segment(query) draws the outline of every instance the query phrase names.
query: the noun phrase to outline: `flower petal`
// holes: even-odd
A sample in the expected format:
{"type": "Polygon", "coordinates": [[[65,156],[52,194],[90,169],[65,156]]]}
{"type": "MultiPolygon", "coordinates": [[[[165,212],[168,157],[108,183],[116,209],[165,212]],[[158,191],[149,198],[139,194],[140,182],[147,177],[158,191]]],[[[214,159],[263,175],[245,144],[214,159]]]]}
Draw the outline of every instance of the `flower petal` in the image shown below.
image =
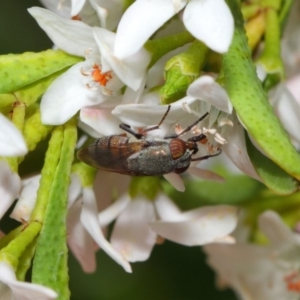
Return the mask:
{"type": "Polygon", "coordinates": [[[271,254],[268,249],[252,245],[242,244],[233,245],[211,244],[204,247],[205,252],[208,254],[208,264],[219,273],[219,274],[228,285],[236,290],[242,299],[294,299],[290,298],[282,297],[282,295],[278,290],[279,285],[285,284],[283,278],[278,278],[280,275],[276,269],[274,261],[272,263],[269,257],[271,254]]]}
{"type": "Polygon", "coordinates": [[[49,37],[57,47],[61,49],[70,54],[83,57],[86,50],[91,48],[95,51],[97,51],[97,46],[94,40],[92,32],[92,28],[82,22],[71,20],[65,19],[58,16],[54,13],[48,10],[37,7],[33,7],[28,9],[29,13],[35,18],[41,28],[46,32],[49,37]]]}
{"type": "Polygon", "coordinates": [[[26,143],[23,136],[19,130],[13,123],[0,113],[0,129],[1,127],[0,136],[0,156],[22,156],[26,154],[28,150],[27,147],[26,143]]]}
{"type": "Polygon", "coordinates": [[[272,96],[270,100],[276,114],[293,141],[294,141],[295,146],[300,147],[300,130],[299,132],[300,124],[300,101],[298,102],[289,91],[284,84],[279,84],[277,88],[275,89],[273,97],[272,96]]]}
{"type": "Polygon", "coordinates": [[[161,220],[166,221],[175,221],[180,217],[182,213],[180,209],[175,205],[176,204],[163,194],[162,193],[157,196],[157,197],[154,202],[155,207],[158,214],[161,220]]]}
{"type": "Polygon", "coordinates": [[[101,25],[102,28],[106,28],[107,29],[112,30],[116,29],[118,22],[119,22],[123,12],[124,8],[124,4],[122,0],[109,0],[111,1],[103,0],[90,0],[90,2],[94,9],[95,9],[100,20],[102,20],[101,25]],[[105,16],[104,14],[105,11],[105,16]]]}
{"type": "Polygon", "coordinates": [[[217,52],[222,53],[227,52],[232,40],[234,28],[234,21],[230,11],[225,1],[221,0],[205,1],[207,0],[191,0],[187,5],[184,11],[183,17],[183,21],[188,31],[194,36],[205,43],[208,47],[217,52]]]}
{"type": "Polygon", "coordinates": [[[96,201],[94,193],[91,188],[83,188],[83,203],[81,215],[80,219],[82,223],[85,228],[93,238],[98,245],[113,259],[123,267],[125,271],[131,273],[131,269],[130,265],[126,259],[119,252],[115,250],[112,246],[105,238],[99,225],[96,201]]]}
{"type": "Polygon", "coordinates": [[[288,79],[285,83],[285,85],[286,87],[293,96],[298,103],[300,103],[300,74],[298,74],[298,75],[288,79]]]}
{"type": "Polygon", "coordinates": [[[146,69],[151,59],[150,54],[146,50],[142,49],[136,53],[132,56],[127,57],[126,59],[120,60],[112,54],[113,48],[115,41],[115,33],[114,33],[102,28],[94,28],[93,31],[95,39],[99,47],[101,53],[102,69],[103,72],[113,70],[117,75],[121,81],[134,90],[137,90],[141,85],[144,80],[146,69]],[[105,61],[109,65],[111,69],[107,68],[105,61]]]}
{"type": "Polygon", "coordinates": [[[233,122],[235,125],[228,132],[228,133],[225,137],[228,143],[222,146],[222,148],[226,154],[230,159],[242,172],[255,179],[260,181],[260,177],[257,174],[251,162],[247,152],[246,144],[244,134],[244,129],[241,124],[240,125],[235,116],[233,122]]]}
{"type": "Polygon", "coordinates": [[[130,200],[129,196],[126,194],[125,194],[116,201],[111,204],[110,206],[103,210],[99,213],[99,222],[101,227],[104,227],[108,225],[114,220],[115,220],[120,213],[125,209],[128,204],[129,204],[130,200]]]}
{"type": "Polygon", "coordinates": [[[267,237],[272,245],[276,247],[279,247],[285,244],[292,243],[298,244],[297,243],[294,235],[288,227],[283,221],[278,214],[273,211],[269,210],[268,210],[259,216],[259,226],[261,230],[267,237]]]}
{"type": "Polygon", "coordinates": [[[184,183],[182,179],[179,174],[173,173],[168,173],[163,175],[166,180],[178,191],[183,192],[185,191],[185,187],[184,183]]]}
{"type": "MultiPolygon", "coordinates": [[[[153,125],[157,125],[161,120],[164,114],[166,113],[168,105],[138,104],[126,104],[116,106],[112,113],[118,117],[121,121],[133,127],[141,127],[153,125]]],[[[178,122],[182,119],[188,115],[182,108],[182,106],[185,102],[189,105],[193,103],[199,101],[194,98],[190,97],[186,97],[178,101],[177,101],[171,105],[171,108],[162,125],[170,125],[178,122]]]]}
{"type": "Polygon", "coordinates": [[[37,189],[38,191],[41,175],[36,175],[31,178],[31,180],[26,183],[22,190],[19,198],[10,216],[12,218],[20,222],[27,221],[28,221],[31,215],[33,209],[35,205],[37,197],[37,189]]]}
{"type": "Polygon", "coordinates": [[[113,200],[121,197],[125,192],[127,193],[130,181],[132,177],[124,175],[99,169],[97,172],[96,177],[94,181],[94,190],[96,197],[97,201],[98,211],[102,211],[110,206],[113,200]]]}
{"type": "Polygon", "coordinates": [[[202,179],[206,179],[212,181],[221,182],[225,182],[225,179],[221,176],[216,173],[209,170],[199,169],[201,168],[195,167],[190,167],[188,170],[189,173],[197,177],[202,179]]]}
{"type": "Polygon", "coordinates": [[[237,208],[230,206],[215,206],[213,207],[205,207],[186,212],[181,215],[181,220],[179,219],[175,222],[171,222],[159,221],[151,223],[150,227],[159,235],[170,240],[187,246],[202,245],[216,241],[232,232],[235,228],[237,223],[237,208]]]}
{"type": "Polygon", "coordinates": [[[87,0],[71,0],[72,3],[71,8],[71,16],[73,17],[78,15],[82,9],[86,1],[87,0]]]}
{"type": "Polygon", "coordinates": [[[11,290],[12,296],[8,299],[12,299],[33,300],[31,299],[47,300],[56,299],[58,296],[56,292],[49,288],[36,284],[26,282],[22,282],[18,281],[15,275],[13,268],[7,263],[2,261],[0,264],[0,281],[7,285],[11,290]]]}
{"type": "Polygon", "coordinates": [[[138,198],[131,201],[123,211],[116,221],[111,238],[111,242],[114,248],[118,250],[127,260],[131,262],[147,260],[156,241],[156,234],[149,228],[148,222],[155,221],[155,213],[153,204],[147,200],[142,198],[138,198]]]}
{"type": "Polygon", "coordinates": [[[10,168],[7,162],[3,161],[0,161],[0,197],[1,201],[0,206],[0,219],[1,219],[13,202],[19,195],[19,194],[21,187],[21,180],[18,174],[14,173],[10,168]]]}
{"type": "Polygon", "coordinates": [[[96,269],[96,262],[95,251],[96,249],[95,244],[92,238],[84,227],[80,221],[80,217],[82,205],[82,199],[75,202],[70,208],[68,212],[67,221],[68,240],[68,244],[72,252],[80,264],[84,272],[89,273],[93,273],[96,269]]]}
{"type": "Polygon", "coordinates": [[[137,52],[144,44],[153,33],[180,10],[186,5],[186,1],[176,1],[178,5],[176,8],[173,0],[154,0],[150,1],[144,0],[140,0],[134,2],[125,12],[118,26],[114,52],[115,56],[121,59],[123,59],[137,52]]]}
{"type": "Polygon", "coordinates": [[[233,108],[229,98],[225,89],[220,86],[211,76],[206,75],[200,77],[196,80],[188,87],[187,94],[188,96],[202,100],[207,102],[219,109],[227,113],[231,114],[233,108]]]}
{"type": "Polygon", "coordinates": [[[49,0],[40,0],[40,1],[44,7],[53,12],[61,17],[68,19],[71,19],[71,0],[65,0],[63,3],[63,5],[61,5],[62,3],[57,1],[49,0]]]}
{"type": "Polygon", "coordinates": [[[91,127],[94,130],[101,135],[107,136],[116,134],[120,134],[124,132],[119,126],[120,122],[118,118],[111,114],[111,108],[106,108],[101,106],[97,107],[85,107],[80,110],[80,120],[84,123],[91,127]]]}
{"type": "Polygon", "coordinates": [[[79,196],[81,192],[81,184],[79,176],[75,173],[72,173],[71,176],[71,182],[69,187],[68,196],[68,208],[72,206],[72,205],[76,200],[79,196]]]}
{"type": "Polygon", "coordinates": [[[96,90],[89,89],[86,85],[84,76],[81,75],[80,70],[84,63],[82,62],[73,66],[53,82],[42,97],[41,106],[41,116],[43,124],[50,125],[59,125],[63,124],[76,114],[78,110],[85,106],[91,106],[103,102],[109,98],[96,90]]]}

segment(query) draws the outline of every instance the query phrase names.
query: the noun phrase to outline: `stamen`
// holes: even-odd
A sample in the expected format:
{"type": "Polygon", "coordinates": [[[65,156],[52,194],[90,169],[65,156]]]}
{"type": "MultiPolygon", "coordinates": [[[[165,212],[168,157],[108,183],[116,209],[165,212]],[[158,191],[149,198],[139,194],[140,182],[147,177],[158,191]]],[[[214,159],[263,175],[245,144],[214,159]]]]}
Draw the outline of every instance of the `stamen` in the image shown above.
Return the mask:
{"type": "Polygon", "coordinates": [[[70,19],[80,21],[82,20],[79,15],[75,15],[77,16],[74,16],[70,19]]]}
{"type": "Polygon", "coordinates": [[[98,89],[98,85],[96,83],[92,82],[91,83],[87,83],[86,86],[89,90],[96,91],[98,89]]]}
{"type": "Polygon", "coordinates": [[[93,67],[94,71],[92,73],[92,77],[94,81],[99,83],[102,86],[106,86],[107,82],[112,78],[112,72],[109,71],[109,72],[102,73],[99,65],[94,64],[93,67]]]}
{"type": "Polygon", "coordinates": [[[206,129],[208,128],[203,128],[203,133],[206,135],[215,135],[217,132],[218,131],[214,128],[206,129]]]}
{"type": "Polygon", "coordinates": [[[93,90],[97,90],[100,86],[102,89],[103,94],[110,96],[113,95],[113,91],[107,88],[106,87],[107,83],[113,76],[111,71],[103,73],[101,71],[101,67],[95,63],[92,65],[92,69],[88,70],[84,70],[83,68],[80,69],[80,73],[84,76],[89,76],[90,78],[89,82],[86,85],[88,89],[93,90]]]}
{"type": "Polygon", "coordinates": [[[233,125],[234,125],[232,121],[226,118],[222,118],[219,122],[219,127],[221,127],[225,125],[229,125],[229,126],[233,127],[233,125]]]}
{"type": "Polygon", "coordinates": [[[89,49],[86,49],[84,53],[85,59],[89,59],[90,58],[93,51],[93,49],[91,48],[87,48],[89,49]]]}
{"type": "Polygon", "coordinates": [[[63,4],[64,0],[59,0],[58,5],[57,3],[57,8],[58,10],[62,10],[63,6],[63,4]]]}
{"type": "Polygon", "coordinates": [[[198,135],[202,134],[202,132],[201,128],[197,127],[199,126],[194,126],[191,130],[191,131],[194,135],[198,135]]]}
{"type": "Polygon", "coordinates": [[[198,112],[192,109],[191,108],[185,101],[182,105],[182,109],[187,112],[190,113],[192,113],[199,118],[200,116],[201,118],[201,114],[198,112]]]}
{"type": "Polygon", "coordinates": [[[81,66],[80,71],[83,76],[90,76],[92,73],[89,71],[85,71],[81,66]]]}
{"type": "Polygon", "coordinates": [[[180,126],[182,125],[176,124],[175,127],[175,132],[178,136],[184,129],[180,126]]]}
{"type": "Polygon", "coordinates": [[[182,109],[187,112],[190,113],[192,112],[189,106],[185,101],[183,104],[182,102],[182,109]]]}
{"type": "Polygon", "coordinates": [[[220,144],[223,145],[227,143],[226,139],[225,139],[217,132],[215,135],[215,141],[220,144]]]}
{"type": "Polygon", "coordinates": [[[109,88],[103,87],[102,88],[102,92],[103,94],[108,96],[112,96],[114,93],[113,91],[108,89],[109,88]]]}
{"type": "Polygon", "coordinates": [[[300,284],[299,273],[297,271],[293,271],[291,274],[287,275],[284,279],[287,285],[287,289],[290,291],[296,292],[299,293],[300,291],[300,284]]]}

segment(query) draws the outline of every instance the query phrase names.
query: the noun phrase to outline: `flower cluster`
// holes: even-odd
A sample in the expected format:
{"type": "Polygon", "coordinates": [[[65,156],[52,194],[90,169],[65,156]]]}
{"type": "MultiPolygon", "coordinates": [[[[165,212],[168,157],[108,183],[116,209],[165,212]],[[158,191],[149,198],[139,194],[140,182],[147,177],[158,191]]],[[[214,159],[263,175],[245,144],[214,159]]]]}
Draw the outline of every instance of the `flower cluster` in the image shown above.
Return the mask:
{"type": "MultiPolygon", "coordinates": [[[[53,49],[37,53],[0,56],[0,126],[0,218],[4,216],[17,198],[17,202],[9,216],[21,224],[0,240],[0,295],[20,299],[69,299],[67,260],[69,247],[85,272],[90,273],[96,270],[96,253],[100,248],[127,272],[132,272],[131,263],[148,260],[155,245],[165,239],[186,246],[204,246],[209,265],[216,270],[221,281],[233,289],[244,299],[296,299],[299,295],[299,237],[289,229],[272,209],[280,213],[293,227],[300,220],[293,208],[297,203],[300,175],[299,97],[297,76],[284,83],[284,63],[279,52],[284,19],[291,8],[290,3],[239,2],[234,0],[138,0],[128,4],[122,0],[105,1],[101,0],[55,1],[41,0],[46,8],[34,7],[27,10],[53,42],[53,49]],[[38,145],[46,138],[50,139],[42,168],[36,175],[25,171],[26,178],[20,178],[18,164],[26,164],[28,151],[41,155],[38,145]],[[268,246],[241,244],[250,238],[248,234],[241,238],[239,233],[246,228],[254,237],[260,234],[255,222],[260,213],[260,229],[271,240],[268,246]],[[184,201],[197,203],[183,210],[175,195],[186,190],[184,201]],[[200,186],[207,181],[215,182],[209,193],[203,194],[200,186]],[[32,265],[32,284],[23,281],[30,265],[32,265]],[[246,176],[249,184],[241,185],[238,180],[245,180],[246,176]],[[97,138],[94,142],[87,141],[89,137],[97,138]],[[235,183],[230,186],[230,175],[235,183]],[[218,195],[221,185],[226,185],[218,195]]],[[[296,55],[286,41],[284,48],[294,60],[296,55]]]]}

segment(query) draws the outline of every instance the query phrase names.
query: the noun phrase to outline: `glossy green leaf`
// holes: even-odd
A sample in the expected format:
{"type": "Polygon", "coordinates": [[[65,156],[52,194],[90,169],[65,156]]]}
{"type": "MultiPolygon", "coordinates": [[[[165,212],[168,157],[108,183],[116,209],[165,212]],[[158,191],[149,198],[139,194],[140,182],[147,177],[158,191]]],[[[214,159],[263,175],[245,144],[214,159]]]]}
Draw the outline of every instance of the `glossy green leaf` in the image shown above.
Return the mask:
{"type": "Polygon", "coordinates": [[[223,66],[225,87],[229,95],[231,101],[240,119],[244,126],[260,147],[268,156],[272,160],[289,174],[300,180],[300,156],[291,143],[287,134],[274,114],[273,110],[263,89],[261,83],[256,74],[256,69],[252,61],[250,49],[249,49],[243,25],[243,20],[236,0],[230,0],[229,3],[236,22],[234,35],[231,47],[228,52],[224,55],[223,62],[223,66]]]}
{"type": "Polygon", "coordinates": [[[21,54],[9,54],[0,56],[0,93],[3,94],[13,92],[23,87],[72,65],[82,60],[82,58],[70,55],[60,50],[49,50],[37,53],[29,52],[21,54]]]}

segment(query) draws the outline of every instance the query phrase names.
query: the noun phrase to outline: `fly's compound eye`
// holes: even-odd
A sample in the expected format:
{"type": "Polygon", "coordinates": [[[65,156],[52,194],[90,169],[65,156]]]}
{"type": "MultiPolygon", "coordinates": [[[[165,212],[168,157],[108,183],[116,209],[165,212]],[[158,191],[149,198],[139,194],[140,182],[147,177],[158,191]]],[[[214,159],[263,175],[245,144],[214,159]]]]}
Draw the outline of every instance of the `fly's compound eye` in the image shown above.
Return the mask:
{"type": "Polygon", "coordinates": [[[174,160],[178,159],[184,155],[186,151],[186,142],[180,139],[172,139],[170,142],[170,151],[171,155],[174,160]]]}

